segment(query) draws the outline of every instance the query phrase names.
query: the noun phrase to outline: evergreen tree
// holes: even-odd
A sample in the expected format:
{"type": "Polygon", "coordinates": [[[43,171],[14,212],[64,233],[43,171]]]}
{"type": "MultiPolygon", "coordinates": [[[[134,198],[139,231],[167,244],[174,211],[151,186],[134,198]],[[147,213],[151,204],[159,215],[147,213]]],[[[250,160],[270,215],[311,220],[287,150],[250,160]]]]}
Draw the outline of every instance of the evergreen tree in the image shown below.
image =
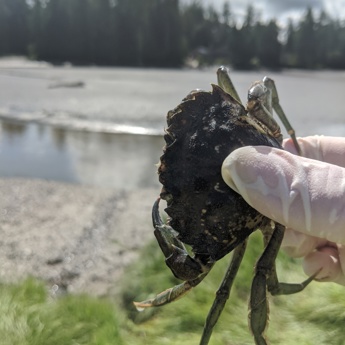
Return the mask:
{"type": "Polygon", "coordinates": [[[182,64],[182,38],[180,29],[179,8],[177,0],[151,0],[150,7],[147,15],[147,19],[144,26],[144,37],[142,51],[142,60],[144,65],[153,66],[178,66],[182,64]]]}
{"type": "Polygon", "coordinates": [[[243,25],[240,29],[234,28],[233,33],[233,48],[231,54],[231,61],[234,68],[241,69],[251,69],[254,67],[256,54],[256,41],[254,26],[256,23],[256,16],[255,12],[254,7],[250,5],[247,7],[247,11],[245,19],[243,25]]]}
{"type": "Polygon", "coordinates": [[[67,6],[70,0],[52,0],[47,2],[44,8],[43,28],[41,31],[41,36],[40,40],[41,44],[39,48],[39,58],[42,59],[59,63],[65,62],[70,60],[69,49],[69,41],[70,37],[69,34],[71,19],[68,14],[67,6]]]}
{"type": "Polygon", "coordinates": [[[199,2],[193,2],[183,10],[182,19],[183,32],[186,40],[187,46],[189,51],[194,51],[202,47],[207,47],[211,39],[211,33],[207,29],[205,14],[205,10],[204,9],[199,2]]]}
{"type": "Polygon", "coordinates": [[[68,2],[68,17],[71,18],[67,42],[67,48],[68,56],[67,60],[77,63],[85,63],[90,62],[89,49],[88,42],[88,37],[90,37],[89,29],[88,14],[89,6],[87,0],[74,0],[68,2]]]}
{"type": "Polygon", "coordinates": [[[293,20],[289,20],[287,31],[287,36],[285,45],[283,47],[283,54],[282,58],[283,64],[284,65],[288,67],[292,67],[297,65],[297,37],[296,30],[292,21],[293,20]]]}
{"type": "Polygon", "coordinates": [[[302,20],[299,28],[297,32],[297,51],[299,67],[311,69],[316,67],[316,49],[318,41],[317,42],[315,31],[315,23],[313,13],[311,8],[308,8],[305,16],[302,20]]]}
{"type": "Polygon", "coordinates": [[[117,64],[122,65],[133,66],[142,65],[143,63],[142,59],[144,42],[143,33],[143,22],[147,15],[146,8],[148,1],[138,0],[118,0],[115,9],[116,40],[113,44],[116,44],[116,56],[117,64]]]}
{"type": "Polygon", "coordinates": [[[29,25],[29,37],[28,54],[29,58],[34,59],[39,58],[40,52],[40,47],[41,49],[43,44],[41,41],[42,37],[43,25],[43,9],[40,0],[33,0],[29,8],[29,15],[28,19],[29,25]]]}
{"type": "Polygon", "coordinates": [[[21,55],[26,55],[27,53],[29,41],[28,28],[28,6],[25,0],[0,0],[0,54],[4,55],[8,54],[21,55]]]}
{"type": "Polygon", "coordinates": [[[258,24],[256,27],[257,33],[259,36],[257,40],[258,44],[257,49],[257,55],[261,66],[275,69],[280,68],[281,62],[281,45],[278,39],[278,27],[275,21],[271,20],[267,25],[262,25],[258,24]]]}
{"type": "Polygon", "coordinates": [[[227,26],[231,26],[232,22],[231,24],[232,19],[231,10],[229,1],[224,1],[222,11],[222,22],[227,26]]]}
{"type": "MultiPolygon", "coordinates": [[[[85,32],[87,39],[86,45],[89,58],[91,62],[101,65],[111,65],[117,63],[119,47],[116,41],[118,34],[118,19],[115,14],[115,10],[114,6],[110,6],[109,0],[89,0],[88,8],[84,10],[87,14],[87,31],[85,32]]],[[[87,0],[80,0],[83,1],[87,0]]]]}

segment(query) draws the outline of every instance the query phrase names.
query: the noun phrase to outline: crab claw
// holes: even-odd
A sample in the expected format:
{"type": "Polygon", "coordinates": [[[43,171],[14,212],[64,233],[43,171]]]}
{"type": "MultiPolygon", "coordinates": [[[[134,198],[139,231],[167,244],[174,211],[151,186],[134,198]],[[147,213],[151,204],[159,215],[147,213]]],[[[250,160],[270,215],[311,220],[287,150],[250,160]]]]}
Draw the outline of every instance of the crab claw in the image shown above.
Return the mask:
{"type": "Polygon", "coordinates": [[[177,278],[184,280],[184,282],[162,292],[155,297],[141,302],[133,302],[138,311],[141,311],[146,308],[161,306],[176,300],[184,295],[201,282],[208,273],[214,262],[205,265],[189,255],[182,242],[177,237],[177,232],[171,227],[163,222],[159,213],[159,204],[160,198],[153,204],[152,217],[154,228],[155,228],[154,233],[161,249],[166,259],[166,264],[177,278]]]}
{"type": "Polygon", "coordinates": [[[165,257],[166,263],[173,273],[176,278],[187,281],[195,280],[204,272],[209,270],[209,266],[204,265],[196,259],[190,256],[182,242],[177,237],[177,233],[171,226],[164,224],[159,214],[159,204],[160,198],[153,204],[152,214],[153,224],[155,229],[154,233],[158,243],[165,257]]]}

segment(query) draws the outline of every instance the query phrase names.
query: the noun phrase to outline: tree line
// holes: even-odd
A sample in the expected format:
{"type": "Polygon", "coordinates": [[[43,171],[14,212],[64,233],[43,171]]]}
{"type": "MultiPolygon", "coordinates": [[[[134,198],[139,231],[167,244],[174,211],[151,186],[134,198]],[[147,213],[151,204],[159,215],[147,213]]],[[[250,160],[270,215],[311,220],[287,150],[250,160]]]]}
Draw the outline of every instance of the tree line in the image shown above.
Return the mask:
{"type": "Polygon", "coordinates": [[[345,22],[331,18],[324,10],[317,14],[309,7],[305,13],[298,23],[290,22],[285,32],[279,28],[275,19],[263,22],[254,7],[248,6],[244,21],[240,24],[231,12],[231,3],[225,0],[222,11],[217,12],[212,6],[204,7],[201,2],[196,0],[184,5],[178,0],[0,0],[0,55],[25,55],[31,58],[57,63],[64,63],[127,66],[179,67],[187,63],[196,66],[215,64],[226,64],[238,69],[266,68],[277,69],[284,67],[313,69],[318,68],[345,69],[345,22]]]}

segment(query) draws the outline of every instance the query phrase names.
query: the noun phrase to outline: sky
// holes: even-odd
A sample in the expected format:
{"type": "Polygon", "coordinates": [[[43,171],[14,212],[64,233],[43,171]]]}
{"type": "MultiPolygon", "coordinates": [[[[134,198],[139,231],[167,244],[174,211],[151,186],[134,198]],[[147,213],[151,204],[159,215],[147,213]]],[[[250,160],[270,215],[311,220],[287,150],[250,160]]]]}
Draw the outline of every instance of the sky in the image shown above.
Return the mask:
{"type": "MultiPolygon", "coordinates": [[[[253,1],[247,0],[229,0],[231,12],[238,21],[241,21],[244,16],[246,9],[249,4],[253,4],[255,9],[261,14],[261,19],[265,20],[273,18],[276,18],[281,25],[285,25],[288,21],[289,18],[293,20],[298,20],[301,16],[305,14],[306,9],[308,6],[316,10],[315,13],[319,13],[320,9],[324,9],[332,18],[345,19],[345,0],[257,0],[253,1]]],[[[198,0],[205,5],[212,4],[217,10],[221,11],[225,0],[198,0]]],[[[185,0],[190,1],[192,0],[185,0]]]]}

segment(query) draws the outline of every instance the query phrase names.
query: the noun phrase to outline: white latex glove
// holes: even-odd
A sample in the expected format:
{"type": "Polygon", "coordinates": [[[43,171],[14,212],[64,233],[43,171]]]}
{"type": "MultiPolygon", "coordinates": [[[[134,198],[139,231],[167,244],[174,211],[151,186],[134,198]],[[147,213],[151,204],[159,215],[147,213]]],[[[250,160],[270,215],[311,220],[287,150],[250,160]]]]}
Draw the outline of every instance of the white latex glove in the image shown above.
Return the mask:
{"type": "Polygon", "coordinates": [[[241,148],[234,151],[225,159],[222,169],[222,175],[225,182],[245,199],[250,205],[269,218],[282,224],[287,227],[282,247],[291,257],[303,257],[303,267],[306,274],[310,276],[322,268],[316,279],[320,281],[332,281],[345,286],[345,138],[314,136],[298,139],[302,152],[302,157],[296,155],[296,151],[291,140],[286,140],[283,145],[286,151],[264,146],[250,146],[241,148]]]}

